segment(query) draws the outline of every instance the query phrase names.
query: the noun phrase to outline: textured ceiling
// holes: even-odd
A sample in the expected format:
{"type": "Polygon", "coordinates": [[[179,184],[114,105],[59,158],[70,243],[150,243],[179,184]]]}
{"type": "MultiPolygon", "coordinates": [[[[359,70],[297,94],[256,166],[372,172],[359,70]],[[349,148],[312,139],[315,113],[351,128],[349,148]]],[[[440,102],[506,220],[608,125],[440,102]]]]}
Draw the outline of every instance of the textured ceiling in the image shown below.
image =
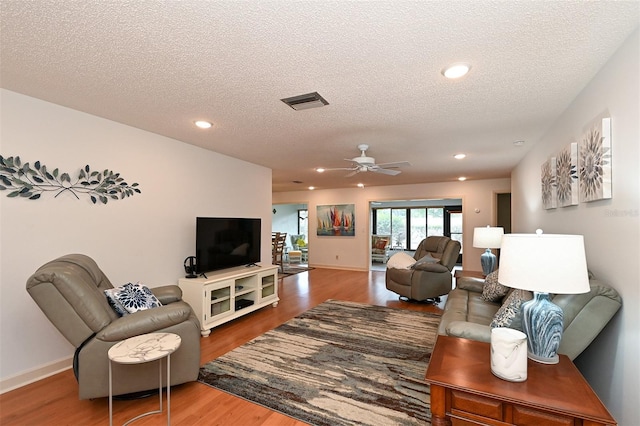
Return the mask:
{"type": "Polygon", "coordinates": [[[127,1],[1,0],[1,87],[272,168],[274,191],[299,190],[311,185],[321,188],[351,187],[360,181],[368,186],[456,180],[460,174],[472,179],[505,177],[640,23],[640,2],[512,1],[259,1],[127,1]],[[413,165],[395,177],[364,172],[348,179],[339,171],[316,174],[314,167],[343,167],[349,164],[342,159],[358,156],[357,144],[370,144],[369,154],[379,162],[410,161],[413,165]],[[294,111],[279,99],[317,91],[331,104],[322,108],[294,111]],[[472,65],[471,73],[459,80],[447,80],[439,73],[445,65],[462,60],[472,65]],[[211,120],[215,127],[203,131],[192,126],[195,119],[211,120]],[[463,161],[453,160],[452,155],[461,151],[469,155],[463,161]],[[515,140],[525,140],[524,148],[512,146],[515,140]]]}

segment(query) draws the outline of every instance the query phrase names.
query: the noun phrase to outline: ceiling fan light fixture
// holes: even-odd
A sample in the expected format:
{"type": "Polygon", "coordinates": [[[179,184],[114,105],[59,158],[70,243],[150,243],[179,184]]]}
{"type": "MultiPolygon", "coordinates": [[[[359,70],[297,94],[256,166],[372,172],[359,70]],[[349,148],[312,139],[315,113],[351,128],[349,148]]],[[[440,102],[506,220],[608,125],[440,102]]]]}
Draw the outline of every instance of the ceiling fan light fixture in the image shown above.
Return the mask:
{"type": "Polygon", "coordinates": [[[366,152],[369,146],[365,144],[360,144],[357,149],[361,151],[360,156],[349,159],[345,158],[344,160],[351,163],[351,167],[325,168],[316,168],[316,172],[339,170],[345,170],[350,172],[344,177],[351,177],[362,172],[370,172],[393,176],[394,176],[402,172],[394,169],[411,165],[406,161],[376,164],[375,159],[366,155],[366,152]]]}
{"type": "Polygon", "coordinates": [[[310,93],[287,98],[282,99],[280,100],[289,106],[296,111],[320,107],[330,104],[317,92],[312,92],[314,93],[310,93]]]}
{"type": "Polygon", "coordinates": [[[452,79],[456,79],[464,76],[470,71],[471,67],[468,63],[455,63],[448,66],[441,71],[442,75],[443,75],[447,78],[452,79]]]}

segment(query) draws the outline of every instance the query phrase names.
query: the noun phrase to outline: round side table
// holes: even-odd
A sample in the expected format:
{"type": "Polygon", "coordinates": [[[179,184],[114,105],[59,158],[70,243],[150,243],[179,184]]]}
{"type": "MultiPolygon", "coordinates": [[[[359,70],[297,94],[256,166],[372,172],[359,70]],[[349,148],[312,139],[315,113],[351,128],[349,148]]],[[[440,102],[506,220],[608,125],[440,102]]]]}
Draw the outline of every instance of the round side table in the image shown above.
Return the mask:
{"type": "Polygon", "coordinates": [[[159,410],[152,411],[141,414],[124,423],[124,426],[147,415],[162,413],[163,409],[162,386],[162,359],[166,357],[167,408],[167,425],[170,425],[170,355],[177,350],[181,343],[181,337],[172,333],[151,333],[138,336],[132,337],[120,342],[110,348],[108,352],[109,362],[109,425],[113,426],[112,363],[125,364],[139,364],[158,360],[159,368],[159,410]]]}

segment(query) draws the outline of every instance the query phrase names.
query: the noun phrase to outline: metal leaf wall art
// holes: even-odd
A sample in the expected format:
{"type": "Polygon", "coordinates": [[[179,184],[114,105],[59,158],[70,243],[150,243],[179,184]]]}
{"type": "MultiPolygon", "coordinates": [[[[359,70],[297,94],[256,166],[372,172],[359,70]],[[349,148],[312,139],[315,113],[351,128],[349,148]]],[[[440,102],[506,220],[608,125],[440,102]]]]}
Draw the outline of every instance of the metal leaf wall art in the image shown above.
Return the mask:
{"type": "Polygon", "coordinates": [[[0,190],[9,191],[7,198],[20,197],[35,200],[39,199],[43,193],[50,192],[55,193],[54,197],[57,197],[63,193],[68,192],[74,195],[79,200],[81,195],[88,195],[93,204],[101,203],[106,205],[109,200],[120,200],[141,193],[137,183],[129,184],[117,173],[107,169],[101,172],[92,171],[88,164],[78,172],[77,177],[73,178],[69,173],[61,173],[58,168],[51,171],[37,160],[31,167],[30,163],[23,163],[19,156],[5,158],[0,155],[0,190]]]}

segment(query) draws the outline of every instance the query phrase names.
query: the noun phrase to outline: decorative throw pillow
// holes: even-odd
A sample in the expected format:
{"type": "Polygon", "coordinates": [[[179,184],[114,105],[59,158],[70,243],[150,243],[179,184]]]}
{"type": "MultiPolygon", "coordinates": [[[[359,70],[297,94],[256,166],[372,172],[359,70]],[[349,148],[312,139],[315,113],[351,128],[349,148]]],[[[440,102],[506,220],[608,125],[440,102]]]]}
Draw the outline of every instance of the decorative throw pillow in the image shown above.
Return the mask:
{"type": "Polygon", "coordinates": [[[129,313],[121,303],[115,295],[115,292],[119,290],[117,287],[113,289],[105,290],[104,293],[106,297],[109,304],[119,316],[129,315],[129,313]]]}
{"type": "Polygon", "coordinates": [[[149,288],[139,283],[134,284],[128,283],[121,287],[105,290],[104,292],[110,304],[119,315],[126,315],[126,314],[162,306],[161,302],[156,297],[149,288]]]}
{"type": "Polygon", "coordinates": [[[499,283],[498,280],[498,269],[497,271],[492,272],[486,276],[481,298],[485,301],[490,302],[498,302],[504,298],[508,293],[510,288],[499,283]]]}
{"type": "Polygon", "coordinates": [[[512,289],[495,315],[490,325],[492,328],[501,327],[505,327],[518,330],[523,332],[522,313],[521,304],[533,298],[532,292],[519,289],[512,289]]]}
{"type": "Polygon", "coordinates": [[[383,239],[379,238],[381,239],[377,239],[375,247],[377,249],[385,249],[386,246],[388,242],[387,240],[383,239]]]}
{"type": "Polygon", "coordinates": [[[417,261],[413,257],[408,254],[404,252],[400,252],[395,254],[390,257],[387,263],[387,268],[402,269],[408,269],[417,261]]]}
{"type": "Polygon", "coordinates": [[[411,267],[411,268],[415,268],[421,265],[431,263],[436,263],[440,261],[429,254],[427,254],[415,262],[411,267]]]}

